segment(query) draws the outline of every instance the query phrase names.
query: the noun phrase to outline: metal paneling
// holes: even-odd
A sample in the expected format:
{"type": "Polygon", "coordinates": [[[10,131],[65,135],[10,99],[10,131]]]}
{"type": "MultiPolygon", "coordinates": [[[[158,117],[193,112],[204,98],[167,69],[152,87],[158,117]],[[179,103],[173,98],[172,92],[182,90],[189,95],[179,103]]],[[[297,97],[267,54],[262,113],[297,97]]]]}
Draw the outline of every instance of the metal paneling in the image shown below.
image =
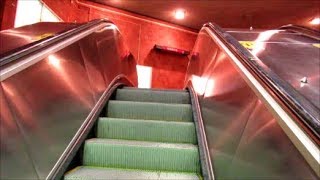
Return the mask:
{"type": "Polygon", "coordinates": [[[317,107],[320,109],[320,74],[319,76],[320,68],[320,49],[314,45],[320,43],[319,41],[298,33],[289,33],[283,30],[270,30],[268,31],[255,32],[237,31],[232,31],[229,33],[239,41],[252,41],[255,45],[249,50],[261,60],[261,67],[268,69],[277,74],[282,79],[289,83],[296,90],[300,93],[317,107]],[[308,83],[301,83],[301,81],[306,76],[308,83]]]}
{"type": "MultiPolygon", "coordinates": [[[[99,29],[82,39],[56,52],[52,51],[46,58],[10,77],[2,81],[1,84],[4,93],[8,101],[8,108],[16,119],[16,123],[19,128],[15,128],[16,132],[11,135],[7,134],[1,137],[1,155],[6,153],[6,158],[1,163],[12,162],[12,166],[1,166],[1,171],[9,173],[1,174],[1,179],[5,177],[17,177],[13,175],[27,177],[22,173],[30,173],[29,177],[33,179],[37,177],[41,179],[45,179],[67,147],[78,130],[88,116],[94,106],[115,77],[120,74],[127,75],[132,82],[137,82],[135,60],[121,57],[119,52],[120,34],[114,25],[110,24],[106,24],[103,28],[99,29]],[[4,145],[12,143],[12,147],[9,148],[4,145]],[[20,137],[15,140],[15,133],[20,137]],[[21,169],[26,169],[26,172],[21,172],[21,169]],[[19,153],[19,155],[13,156],[15,153],[19,153]],[[108,57],[110,58],[100,59],[103,57],[108,57]],[[105,43],[101,45],[101,40],[105,43]],[[22,165],[27,168],[21,168],[22,165]],[[14,166],[15,163],[20,165],[14,166]],[[107,43],[108,47],[104,47],[107,43]]],[[[1,128],[7,129],[5,122],[11,116],[4,114],[5,119],[1,117],[1,128]]],[[[1,96],[1,103],[5,99],[1,96]]]]}
{"type": "Polygon", "coordinates": [[[0,145],[1,149],[0,158],[0,171],[1,179],[37,179],[37,174],[33,166],[33,163],[29,156],[27,148],[25,143],[24,138],[20,131],[15,119],[7,102],[2,86],[0,86],[0,145]],[[20,170],[18,174],[16,170],[20,170]]]}
{"type": "Polygon", "coordinates": [[[2,82],[3,86],[12,110],[15,114],[17,118],[17,122],[21,128],[25,136],[26,143],[29,149],[32,158],[35,162],[35,167],[39,174],[40,178],[45,178],[68,144],[89,113],[94,104],[93,95],[82,59],[81,54],[76,43],[71,46],[51,55],[45,59],[2,82]]]}
{"type": "Polygon", "coordinates": [[[303,179],[317,179],[316,175],[290,140],[269,112],[263,103],[258,100],[248,120],[248,122],[241,138],[240,144],[231,165],[230,172],[228,178],[233,179],[235,178],[240,179],[254,179],[258,177],[262,179],[289,179],[287,180],[296,179],[298,180],[303,179]]]}
{"type": "Polygon", "coordinates": [[[115,26],[111,26],[106,28],[104,33],[97,36],[98,37],[96,42],[98,51],[98,55],[97,57],[104,71],[103,72],[106,83],[109,84],[113,79],[115,77],[120,73],[127,75],[129,77],[133,84],[137,84],[137,75],[135,66],[136,66],[136,62],[128,49],[124,44],[122,36],[118,30],[115,26]]]}
{"type": "MultiPolygon", "coordinates": [[[[93,96],[94,94],[95,101],[97,101],[107,87],[107,84],[104,77],[103,72],[104,69],[101,64],[98,60],[99,56],[96,40],[100,38],[98,35],[99,33],[96,32],[78,42],[79,46],[82,57],[85,67],[86,70],[88,74],[88,79],[92,88],[93,93],[94,92],[93,96]]],[[[107,33],[101,33],[105,35],[107,33]]]]}
{"type": "Polygon", "coordinates": [[[316,179],[314,172],[275,120],[270,111],[260,102],[259,98],[249,86],[232,63],[230,58],[217,44],[210,36],[205,36],[206,31],[202,30],[196,44],[193,54],[198,54],[197,57],[203,57],[207,59],[191,58],[188,68],[186,80],[190,80],[198,94],[210,153],[216,179],[236,178],[245,179],[273,178],[290,179],[294,177],[303,178],[316,179]],[[215,55],[211,52],[218,48],[218,52],[215,55]],[[211,68],[201,68],[207,66],[211,68]],[[288,154],[284,154],[287,150],[288,154]]]}
{"type": "Polygon", "coordinates": [[[78,26],[80,25],[78,24],[62,23],[55,23],[41,22],[43,23],[38,23],[25,26],[13,29],[5,30],[0,32],[0,55],[1,55],[7,52],[31,43],[41,40],[45,38],[67,30],[69,30],[78,26]]]}

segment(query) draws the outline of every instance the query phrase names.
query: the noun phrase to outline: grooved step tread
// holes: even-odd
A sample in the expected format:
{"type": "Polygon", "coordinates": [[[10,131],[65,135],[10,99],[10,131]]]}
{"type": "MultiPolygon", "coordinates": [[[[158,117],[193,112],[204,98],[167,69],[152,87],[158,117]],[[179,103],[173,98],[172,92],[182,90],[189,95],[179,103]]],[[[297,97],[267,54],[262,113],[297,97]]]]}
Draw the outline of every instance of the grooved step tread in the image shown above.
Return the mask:
{"type": "Polygon", "coordinates": [[[162,171],[172,171],[187,172],[200,173],[200,166],[198,150],[198,146],[190,144],[179,144],[154,142],[140,141],[134,141],[110,139],[90,139],[85,142],[83,161],[84,166],[117,167],[115,168],[136,169],[153,170],[162,171]]]}
{"type": "Polygon", "coordinates": [[[169,89],[153,88],[143,88],[131,87],[125,86],[121,88],[124,89],[136,89],[150,91],[157,91],[172,92],[188,92],[187,90],[179,89],[169,89]]]}
{"type": "Polygon", "coordinates": [[[190,104],[190,100],[189,93],[184,91],[168,91],[154,90],[140,89],[136,89],[130,88],[132,89],[118,89],[116,93],[116,100],[127,101],[148,102],[170,103],[181,104],[190,104]]]}
{"type": "Polygon", "coordinates": [[[188,173],[172,172],[150,171],[140,170],[126,169],[106,168],[96,167],[80,166],[72,170],[67,173],[66,174],[64,178],[66,180],[88,180],[86,179],[95,180],[103,180],[126,179],[149,180],[160,180],[165,179],[169,180],[178,179],[184,180],[186,179],[191,180],[195,180],[202,179],[195,173],[188,173]]]}
{"type": "Polygon", "coordinates": [[[190,104],[168,104],[160,103],[144,102],[122,101],[118,101],[110,100],[108,104],[108,108],[107,117],[119,118],[134,119],[148,119],[153,120],[176,121],[182,121],[191,122],[193,121],[192,114],[192,109],[190,104]]]}
{"type": "Polygon", "coordinates": [[[197,140],[194,122],[181,122],[167,121],[145,120],[124,119],[116,118],[101,118],[98,120],[97,137],[99,138],[122,139],[129,140],[152,141],[160,142],[183,143],[187,143],[196,144],[197,140]]]}

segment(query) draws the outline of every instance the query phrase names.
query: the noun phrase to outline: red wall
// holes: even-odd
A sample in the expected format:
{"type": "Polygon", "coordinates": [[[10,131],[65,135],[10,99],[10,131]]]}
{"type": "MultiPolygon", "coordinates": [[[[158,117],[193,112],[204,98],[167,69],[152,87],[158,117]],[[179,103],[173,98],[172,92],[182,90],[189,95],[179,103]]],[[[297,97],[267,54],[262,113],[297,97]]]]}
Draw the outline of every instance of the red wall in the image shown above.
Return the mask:
{"type": "Polygon", "coordinates": [[[0,22],[1,22],[0,26],[0,30],[2,30],[9,29],[14,27],[15,16],[16,14],[17,0],[0,0],[0,22]]]}
{"type": "Polygon", "coordinates": [[[89,2],[81,2],[66,0],[57,1],[55,0],[43,0],[44,3],[65,21],[74,22],[85,22],[89,20],[100,18],[107,18],[114,22],[118,27],[137,62],[140,65],[152,67],[152,79],[151,86],[154,88],[166,88],[179,89],[183,88],[184,79],[188,63],[188,58],[185,56],[180,56],[172,54],[159,53],[159,52],[153,50],[153,46],[157,44],[187,50],[191,50],[195,42],[197,35],[197,33],[185,28],[153,19],[106,6],[89,2]]]}

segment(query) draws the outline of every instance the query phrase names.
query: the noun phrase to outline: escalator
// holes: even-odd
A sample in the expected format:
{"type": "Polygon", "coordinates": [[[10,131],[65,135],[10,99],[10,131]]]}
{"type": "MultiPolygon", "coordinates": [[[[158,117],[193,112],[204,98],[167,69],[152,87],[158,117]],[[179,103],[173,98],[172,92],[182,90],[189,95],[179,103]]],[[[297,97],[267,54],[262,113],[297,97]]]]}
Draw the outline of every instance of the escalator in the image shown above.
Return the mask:
{"type": "Polygon", "coordinates": [[[196,130],[192,114],[189,93],[184,91],[150,90],[146,89],[125,88],[116,90],[115,100],[109,100],[106,114],[98,119],[95,137],[87,140],[84,145],[82,166],[78,167],[66,173],[64,177],[65,180],[81,179],[201,179],[199,151],[198,151],[196,130]]]}
{"type": "MultiPolygon", "coordinates": [[[[136,61],[123,41],[122,35],[114,24],[107,20],[95,20],[84,24],[54,23],[41,23],[6,31],[0,33],[1,44],[9,44],[0,48],[0,100],[1,138],[0,179],[64,179],[68,180],[89,179],[257,179],[318,179],[320,175],[319,166],[320,162],[319,139],[320,130],[319,109],[310,101],[320,93],[311,88],[318,86],[312,81],[303,89],[286,82],[287,73],[280,77],[262,63],[259,57],[271,57],[278,52],[273,49],[272,53],[263,56],[253,55],[249,48],[245,49],[238,41],[252,40],[264,32],[225,31],[211,23],[205,24],[199,33],[187,67],[183,90],[147,89],[138,89],[136,61]]],[[[288,41],[294,41],[299,35],[305,37],[305,33],[300,32],[288,41]]],[[[277,44],[270,40],[269,44],[277,44]]],[[[283,32],[284,36],[291,33],[283,32]]]]}

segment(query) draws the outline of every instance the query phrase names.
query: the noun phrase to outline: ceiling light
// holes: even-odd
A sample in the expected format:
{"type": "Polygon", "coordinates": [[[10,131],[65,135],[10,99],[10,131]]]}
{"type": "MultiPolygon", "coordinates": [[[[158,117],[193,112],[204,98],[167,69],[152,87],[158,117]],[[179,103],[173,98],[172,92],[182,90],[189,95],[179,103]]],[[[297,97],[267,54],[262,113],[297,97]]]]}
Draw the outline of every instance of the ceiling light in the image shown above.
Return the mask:
{"type": "Polygon", "coordinates": [[[319,25],[320,23],[320,18],[318,17],[313,19],[310,21],[310,24],[315,25],[319,25]]]}
{"type": "Polygon", "coordinates": [[[176,10],[175,13],[175,18],[179,20],[180,20],[185,18],[185,11],[183,10],[176,10]]]}

